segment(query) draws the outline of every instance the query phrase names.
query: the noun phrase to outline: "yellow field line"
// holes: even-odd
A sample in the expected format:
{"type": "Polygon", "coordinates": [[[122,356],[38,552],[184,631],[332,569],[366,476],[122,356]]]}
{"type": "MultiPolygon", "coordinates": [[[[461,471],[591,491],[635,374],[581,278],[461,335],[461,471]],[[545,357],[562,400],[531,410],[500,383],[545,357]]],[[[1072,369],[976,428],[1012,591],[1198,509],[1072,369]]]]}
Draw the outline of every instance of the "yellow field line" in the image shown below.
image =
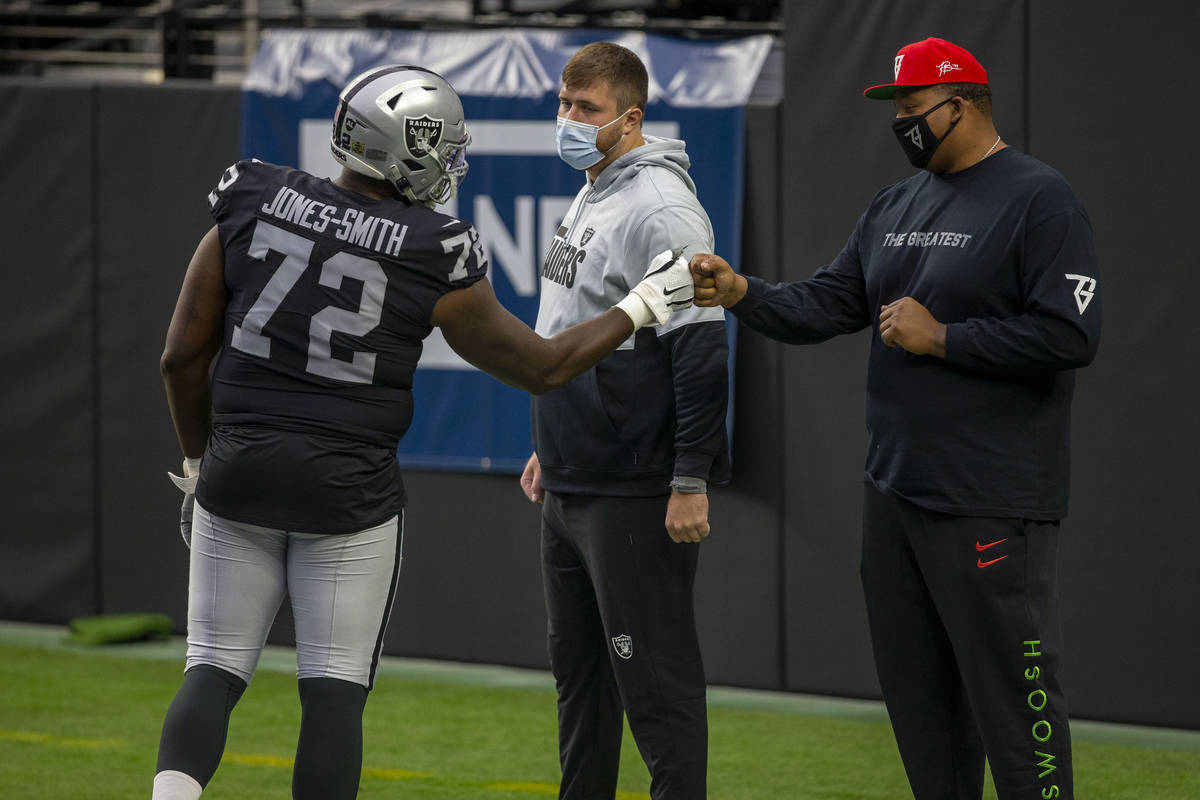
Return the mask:
{"type": "MultiPolygon", "coordinates": [[[[251,766],[262,766],[285,769],[291,769],[294,764],[294,759],[285,757],[253,754],[245,754],[226,752],[223,757],[222,763],[234,763],[251,766]]],[[[368,767],[362,770],[362,776],[387,780],[413,780],[434,777],[427,773],[397,769],[372,768],[368,767]]]]}
{"type": "Polygon", "coordinates": [[[388,780],[407,780],[424,779],[433,777],[431,774],[406,770],[396,769],[370,768],[364,768],[362,771],[363,776],[388,780]]]}
{"type": "Polygon", "coordinates": [[[97,748],[119,746],[126,743],[118,740],[105,740],[64,737],[39,732],[0,730],[0,739],[21,742],[93,749],[97,748]]]}
{"type": "MultiPolygon", "coordinates": [[[[559,787],[553,783],[510,781],[481,784],[482,789],[489,791],[535,794],[553,796],[558,794],[559,787]]],[[[294,763],[294,759],[275,756],[231,753],[226,752],[221,763],[229,762],[252,766],[262,766],[291,769],[294,763]]],[[[368,768],[362,770],[363,777],[391,780],[419,780],[438,777],[433,774],[399,769],[368,768]]],[[[615,796],[616,800],[647,800],[646,794],[618,791],[615,796]]]]}
{"type": "MultiPolygon", "coordinates": [[[[65,737],[39,732],[6,730],[0,729],[0,740],[14,741],[35,744],[91,749],[106,747],[128,746],[128,743],[120,740],[65,737]]],[[[295,759],[272,755],[225,752],[221,762],[291,770],[295,759]]],[[[558,785],[549,783],[512,781],[482,784],[481,788],[491,791],[553,796],[558,794],[558,785]]],[[[364,777],[388,780],[419,780],[437,777],[433,774],[400,769],[364,768],[362,772],[364,777]]],[[[646,800],[646,794],[617,791],[616,800],[646,800]]]]}

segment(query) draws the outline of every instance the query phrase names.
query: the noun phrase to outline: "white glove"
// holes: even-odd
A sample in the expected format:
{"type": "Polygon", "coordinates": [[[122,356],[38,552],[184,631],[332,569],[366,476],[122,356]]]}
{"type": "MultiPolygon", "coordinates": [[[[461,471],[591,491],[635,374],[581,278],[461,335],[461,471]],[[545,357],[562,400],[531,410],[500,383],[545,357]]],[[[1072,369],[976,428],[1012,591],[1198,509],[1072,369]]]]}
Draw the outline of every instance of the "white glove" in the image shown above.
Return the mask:
{"type": "Polygon", "coordinates": [[[633,321],[635,330],[647,325],[656,325],[665,323],[673,312],[692,305],[694,290],[693,279],[688,266],[688,260],[681,257],[682,248],[662,252],[654,257],[643,278],[616,306],[626,313],[633,321]]]}
{"type": "Polygon", "coordinates": [[[168,476],[175,486],[185,493],[181,509],[180,528],[182,537],[186,545],[190,548],[192,520],[194,507],[194,496],[199,476],[200,458],[185,458],[182,466],[183,478],[168,472],[168,476]]]}

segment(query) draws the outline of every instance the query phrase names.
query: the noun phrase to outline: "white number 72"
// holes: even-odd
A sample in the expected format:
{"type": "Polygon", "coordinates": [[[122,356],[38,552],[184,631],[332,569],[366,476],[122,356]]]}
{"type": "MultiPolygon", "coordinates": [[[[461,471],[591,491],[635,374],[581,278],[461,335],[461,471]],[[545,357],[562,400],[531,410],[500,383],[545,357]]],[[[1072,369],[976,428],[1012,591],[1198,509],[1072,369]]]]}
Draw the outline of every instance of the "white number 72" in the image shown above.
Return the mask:
{"type": "MultiPolygon", "coordinates": [[[[345,276],[361,281],[363,286],[359,308],[354,310],[329,305],[310,319],[307,371],[312,374],[346,382],[370,384],[373,380],[377,353],[355,350],[350,361],[332,358],[331,337],[334,332],[343,332],[353,336],[364,336],[380,323],[387,282],[386,274],[378,262],[341,251],[322,263],[319,284],[338,290],[345,276]]],[[[262,332],[308,265],[314,243],[299,235],[260,220],[256,225],[248,255],[264,262],[270,250],[282,254],[284,258],[240,323],[234,326],[231,345],[239,351],[262,358],[270,358],[272,339],[262,332]]]]}

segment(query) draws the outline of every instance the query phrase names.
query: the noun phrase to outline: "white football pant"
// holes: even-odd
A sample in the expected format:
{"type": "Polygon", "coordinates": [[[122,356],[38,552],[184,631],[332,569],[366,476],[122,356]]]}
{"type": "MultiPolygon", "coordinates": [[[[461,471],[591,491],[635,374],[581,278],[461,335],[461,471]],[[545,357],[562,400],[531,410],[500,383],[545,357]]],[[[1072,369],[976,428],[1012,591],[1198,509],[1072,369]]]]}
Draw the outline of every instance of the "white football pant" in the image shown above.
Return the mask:
{"type": "Polygon", "coordinates": [[[228,671],[249,683],[286,589],[291,599],[295,625],[298,678],[336,678],[372,688],[401,565],[402,549],[402,515],[373,528],[350,534],[329,535],[296,533],[232,521],[208,513],[198,502],[194,510],[189,582],[187,668],[206,663],[228,671]]]}

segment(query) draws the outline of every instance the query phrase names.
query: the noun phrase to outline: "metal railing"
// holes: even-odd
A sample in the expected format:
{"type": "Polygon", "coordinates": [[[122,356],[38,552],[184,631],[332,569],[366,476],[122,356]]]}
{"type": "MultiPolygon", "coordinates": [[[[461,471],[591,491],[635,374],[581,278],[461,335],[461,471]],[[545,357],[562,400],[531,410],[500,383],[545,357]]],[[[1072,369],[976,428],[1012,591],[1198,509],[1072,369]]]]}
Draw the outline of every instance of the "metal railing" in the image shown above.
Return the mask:
{"type": "Polygon", "coordinates": [[[431,0],[338,2],[334,0],[236,0],[216,3],[205,0],[160,0],[116,2],[0,2],[0,73],[40,76],[82,75],[94,79],[137,79],[151,81],[180,77],[238,82],[254,56],[261,30],[271,27],[337,28],[456,29],[512,27],[570,28],[593,27],[642,30],[704,38],[782,32],[779,0],[682,3],[677,0],[647,0],[621,3],[610,0],[431,0]],[[705,15],[684,18],[688,8],[697,9],[705,15]]]}

